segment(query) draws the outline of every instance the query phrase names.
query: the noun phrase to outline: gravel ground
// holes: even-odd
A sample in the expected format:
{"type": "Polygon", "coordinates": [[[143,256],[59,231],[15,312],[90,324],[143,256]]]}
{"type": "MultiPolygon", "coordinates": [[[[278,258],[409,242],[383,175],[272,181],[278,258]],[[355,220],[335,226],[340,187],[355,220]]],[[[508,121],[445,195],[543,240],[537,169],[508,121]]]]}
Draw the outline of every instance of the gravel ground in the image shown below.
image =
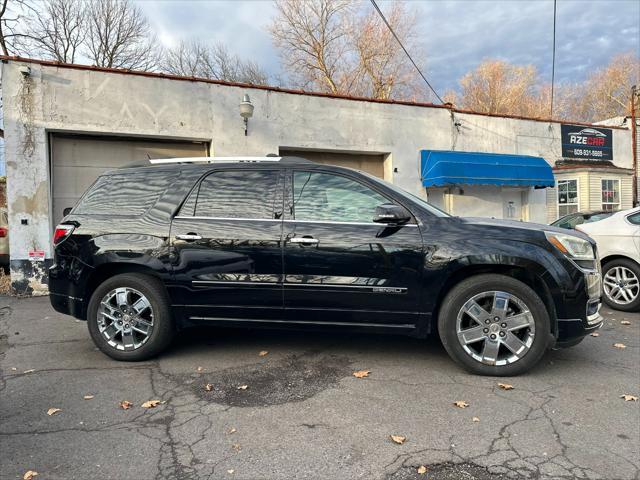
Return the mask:
{"type": "Polygon", "coordinates": [[[38,471],[38,479],[278,479],[282,478],[491,480],[498,479],[638,479],[640,475],[640,403],[619,398],[624,394],[640,396],[640,315],[603,310],[607,320],[598,337],[589,337],[572,349],[549,352],[538,367],[525,376],[502,379],[472,376],[459,369],[448,357],[438,342],[399,337],[349,334],[203,329],[182,334],[171,349],[156,360],[132,364],[114,362],[94,348],[84,323],[53,312],[46,298],[17,299],[0,296],[0,479],[21,479],[28,470],[38,471]],[[140,405],[148,399],[164,402],[148,410],[140,405]],[[353,371],[371,370],[367,378],[354,378],[353,371]],[[407,437],[402,445],[391,442],[391,434],[407,437]],[[452,403],[464,399],[470,406],[461,410],[452,403]],[[134,405],[125,411],[118,405],[125,399],[134,405]],[[498,381],[513,385],[512,391],[499,388],[498,381]],[[62,409],[54,415],[46,415],[49,408],[62,409]],[[426,466],[426,474],[418,474],[419,466],[426,466]]]}

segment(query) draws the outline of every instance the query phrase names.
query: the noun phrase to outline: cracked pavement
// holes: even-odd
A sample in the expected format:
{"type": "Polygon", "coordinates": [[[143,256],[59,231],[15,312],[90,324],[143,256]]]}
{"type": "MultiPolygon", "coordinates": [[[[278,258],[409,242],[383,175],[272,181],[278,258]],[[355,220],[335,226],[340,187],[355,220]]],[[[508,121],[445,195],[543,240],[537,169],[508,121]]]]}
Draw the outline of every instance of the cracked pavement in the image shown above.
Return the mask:
{"type": "Polygon", "coordinates": [[[127,364],[113,361],[95,349],[84,323],[53,312],[46,297],[23,299],[0,297],[0,479],[20,479],[28,469],[38,471],[38,479],[198,479],[355,478],[401,480],[422,478],[468,480],[503,479],[640,479],[640,402],[624,402],[620,394],[640,395],[640,315],[602,310],[607,320],[598,337],[588,337],[575,348],[548,352],[539,366],[525,376],[501,379],[468,375],[454,364],[437,341],[373,335],[245,330],[199,329],[181,334],[171,349],[153,361],[127,364]],[[143,409],[140,404],[153,398],[165,402],[152,409],[143,409]],[[390,434],[407,436],[406,443],[397,446],[389,438],[390,434]],[[369,378],[353,378],[353,370],[372,370],[369,378]],[[463,410],[452,405],[459,399],[471,404],[463,410]],[[123,399],[134,403],[128,411],[118,407],[123,399]],[[500,390],[498,382],[513,384],[514,390],[500,390]],[[416,467],[426,465],[428,473],[419,476],[416,467]],[[47,416],[50,407],[60,408],[62,412],[47,416]],[[625,343],[626,349],[613,348],[613,343],[625,343]]]}

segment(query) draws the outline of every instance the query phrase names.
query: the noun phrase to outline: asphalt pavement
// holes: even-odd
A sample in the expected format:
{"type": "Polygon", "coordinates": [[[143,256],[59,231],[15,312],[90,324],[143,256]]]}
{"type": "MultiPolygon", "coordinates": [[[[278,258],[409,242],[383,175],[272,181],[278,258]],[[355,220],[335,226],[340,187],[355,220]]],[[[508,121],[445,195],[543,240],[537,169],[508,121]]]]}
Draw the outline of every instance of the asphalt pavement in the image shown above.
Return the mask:
{"type": "Polygon", "coordinates": [[[449,359],[438,341],[389,336],[249,330],[199,329],[181,334],[171,349],[152,362],[117,363],[95,349],[84,323],[53,312],[46,297],[23,299],[0,297],[0,479],[21,479],[30,470],[39,473],[35,480],[66,479],[378,479],[490,480],[497,479],[638,479],[640,475],[640,402],[621,398],[622,394],[640,397],[640,315],[603,310],[607,322],[597,337],[589,336],[575,348],[549,352],[532,372],[516,378],[477,377],[464,372],[449,359]],[[358,379],[352,373],[368,369],[369,375],[358,379]],[[143,408],[143,402],[158,400],[156,407],[143,408]],[[457,401],[467,402],[466,409],[453,405],[457,401]],[[132,405],[126,410],[120,406],[125,399],[132,405]]]}

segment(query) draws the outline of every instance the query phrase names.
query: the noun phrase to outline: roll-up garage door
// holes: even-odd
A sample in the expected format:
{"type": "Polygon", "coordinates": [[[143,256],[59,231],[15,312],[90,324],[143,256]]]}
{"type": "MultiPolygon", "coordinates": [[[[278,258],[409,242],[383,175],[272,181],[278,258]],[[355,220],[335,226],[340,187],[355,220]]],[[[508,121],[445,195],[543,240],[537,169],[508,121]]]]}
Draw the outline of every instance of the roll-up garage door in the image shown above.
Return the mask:
{"type": "Polygon", "coordinates": [[[86,190],[100,174],[108,170],[134,164],[144,164],[148,159],[208,156],[208,142],[134,138],[126,137],[107,137],[97,136],[50,134],[53,214],[54,225],[62,219],[64,209],[73,206],[86,190]]]}
{"type": "Polygon", "coordinates": [[[301,157],[319,163],[346,167],[364,171],[383,179],[385,171],[384,167],[385,159],[385,155],[381,154],[362,154],[346,153],[326,151],[311,151],[280,148],[280,155],[301,157]]]}

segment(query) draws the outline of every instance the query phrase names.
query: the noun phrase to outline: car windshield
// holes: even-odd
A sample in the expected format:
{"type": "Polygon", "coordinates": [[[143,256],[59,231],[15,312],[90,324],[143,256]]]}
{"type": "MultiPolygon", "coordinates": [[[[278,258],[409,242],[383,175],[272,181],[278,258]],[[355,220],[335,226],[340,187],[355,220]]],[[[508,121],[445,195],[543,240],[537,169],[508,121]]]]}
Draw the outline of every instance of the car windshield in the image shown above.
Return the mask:
{"type": "Polygon", "coordinates": [[[380,179],[366,172],[360,172],[367,176],[370,179],[379,184],[383,185],[403,197],[418,204],[434,215],[440,217],[451,217],[451,215],[417,196],[410,193],[391,183],[380,179]]]}

